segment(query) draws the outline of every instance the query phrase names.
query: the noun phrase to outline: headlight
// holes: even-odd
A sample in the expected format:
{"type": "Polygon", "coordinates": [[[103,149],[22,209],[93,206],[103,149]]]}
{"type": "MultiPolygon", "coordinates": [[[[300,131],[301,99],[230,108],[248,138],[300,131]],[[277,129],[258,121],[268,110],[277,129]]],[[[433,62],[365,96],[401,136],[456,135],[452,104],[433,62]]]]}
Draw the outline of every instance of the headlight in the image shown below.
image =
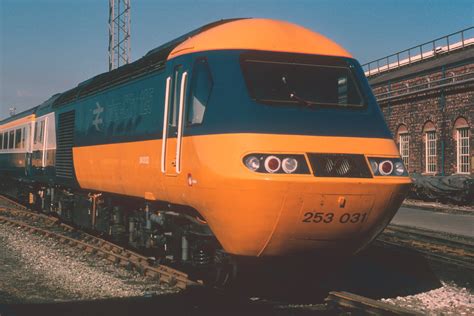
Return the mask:
{"type": "Polygon", "coordinates": [[[403,163],[399,161],[395,163],[395,168],[394,173],[399,176],[403,175],[405,173],[405,169],[403,163]]]}
{"type": "Polygon", "coordinates": [[[258,158],[254,156],[248,156],[245,160],[245,164],[249,170],[255,171],[259,169],[260,167],[260,162],[258,158]]]}
{"type": "Polygon", "coordinates": [[[374,175],[378,175],[378,164],[375,160],[371,160],[370,163],[372,171],[374,175]]]}
{"type": "Polygon", "coordinates": [[[285,173],[291,173],[295,172],[298,166],[298,162],[296,159],[292,158],[284,158],[282,162],[282,168],[285,173]]]}

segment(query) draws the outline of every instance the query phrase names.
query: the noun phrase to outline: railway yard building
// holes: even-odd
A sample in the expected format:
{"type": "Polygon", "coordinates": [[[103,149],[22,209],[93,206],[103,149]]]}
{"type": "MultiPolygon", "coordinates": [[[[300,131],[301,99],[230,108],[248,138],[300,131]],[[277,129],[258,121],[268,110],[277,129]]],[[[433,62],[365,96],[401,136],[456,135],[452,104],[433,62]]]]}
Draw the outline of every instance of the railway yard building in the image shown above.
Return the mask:
{"type": "Polygon", "coordinates": [[[363,65],[364,70],[409,172],[430,175],[474,174],[474,27],[466,29],[371,62],[363,65]]]}

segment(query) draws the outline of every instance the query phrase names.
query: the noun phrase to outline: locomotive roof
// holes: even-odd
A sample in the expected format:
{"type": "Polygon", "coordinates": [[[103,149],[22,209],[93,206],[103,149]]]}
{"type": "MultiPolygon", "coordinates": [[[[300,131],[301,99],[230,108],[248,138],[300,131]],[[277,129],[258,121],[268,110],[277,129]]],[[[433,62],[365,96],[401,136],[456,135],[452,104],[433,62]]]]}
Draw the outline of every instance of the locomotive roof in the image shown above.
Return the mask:
{"type": "Polygon", "coordinates": [[[53,107],[59,106],[70,102],[76,99],[90,94],[133,77],[139,76],[154,70],[164,67],[169,54],[177,46],[191,37],[201,33],[216,26],[240,19],[224,19],[203,26],[181,36],[156,48],[151,50],[143,57],[135,61],[108,72],[100,74],[77,85],[78,86],[63,93],[53,102],[53,107]]]}
{"type": "Polygon", "coordinates": [[[352,57],[349,53],[336,43],[321,35],[305,28],[288,22],[266,19],[234,18],[236,19],[224,19],[205,25],[151,50],[143,57],[134,62],[105,73],[100,74],[80,83],[74,88],[53,96],[42,104],[36,107],[4,120],[0,124],[19,118],[25,113],[35,113],[37,109],[57,107],[124,81],[164,67],[167,60],[183,54],[200,51],[223,49],[245,49],[275,51],[352,57]]]}
{"type": "Polygon", "coordinates": [[[174,58],[179,55],[202,51],[217,50],[256,50],[321,55],[344,57],[352,57],[347,51],[335,42],[320,34],[295,24],[283,21],[269,19],[254,18],[250,19],[241,19],[222,24],[195,35],[183,42],[173,49],[169,55],[168,59],[174,58]]]}

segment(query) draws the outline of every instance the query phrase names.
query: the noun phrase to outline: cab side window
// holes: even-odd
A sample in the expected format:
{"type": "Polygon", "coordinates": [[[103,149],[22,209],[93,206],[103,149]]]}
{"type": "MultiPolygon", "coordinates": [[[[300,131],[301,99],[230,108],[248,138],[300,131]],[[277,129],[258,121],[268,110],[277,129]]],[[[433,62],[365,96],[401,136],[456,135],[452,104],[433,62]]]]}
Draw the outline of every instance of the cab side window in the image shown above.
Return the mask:
{"type": "Polygon", "coordinates": [[[194,65],[192,82],[191,83],[191,94],[190,103],[188,107],[187,120],[187,125],[201,124],[203,121],[205,112],[210,96],[212,90],[213,82],[209,66],[208,67],[207,59],[203,58],[198,58],[194,65]]]}

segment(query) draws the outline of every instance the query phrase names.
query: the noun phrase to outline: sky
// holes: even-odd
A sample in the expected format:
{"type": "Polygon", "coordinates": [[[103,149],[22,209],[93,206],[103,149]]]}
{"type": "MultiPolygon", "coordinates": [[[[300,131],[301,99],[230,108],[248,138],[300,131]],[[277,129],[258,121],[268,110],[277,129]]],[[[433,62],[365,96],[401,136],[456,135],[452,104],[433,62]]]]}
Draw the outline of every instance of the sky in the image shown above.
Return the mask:
{"type": "MultiPolygon", "coordinates": [[[[136,60],[153,48],[207,23],[224,18],[241,17],[262,17],[289,21],[325,35],[345,47],[359,62],[364,63],[474,25],[474,1],[469,0],[313,0],[145,0],[131,0],[131,33],[132,61],[136,60]]],[[[9,107],[15,107],[17,113],[39,104],[55,93],[66,91],[85,80],[108,70],[108,0],[0,0],[0,119],[9,116],[9,107]]]]}

